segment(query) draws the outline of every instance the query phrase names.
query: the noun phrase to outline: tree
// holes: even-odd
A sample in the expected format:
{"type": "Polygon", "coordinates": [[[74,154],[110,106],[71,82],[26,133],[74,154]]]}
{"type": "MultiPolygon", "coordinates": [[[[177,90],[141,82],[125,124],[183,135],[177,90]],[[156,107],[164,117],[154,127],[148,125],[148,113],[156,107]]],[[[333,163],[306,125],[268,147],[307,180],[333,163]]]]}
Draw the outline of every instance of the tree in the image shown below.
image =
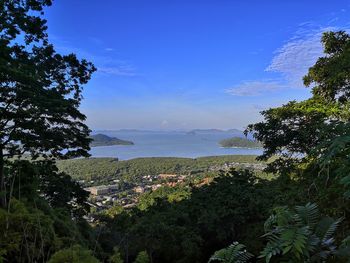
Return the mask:
{"type": "Polygon", "coordinates": [[[101,244],[111,252],[113,245],[118,244],[125,258],[134,259],[139,251],[147,251],[151,262],[205,262],[215,250],[228,244],[233,239],[249,244],[252,252],[259,251],[262,245],[262,240],[255,238],[263,233],[263,223],[277,195],[276,186],[265,180],[256,177],[252,171],[246,170],[232,170],[217,177],[208,185],[197,185],[191,189],[174,188],[170,191],[156,192],[145,197],[153,199],[140,209],[136,207],[104,219],[106,229],[100,237],[101,244]],[[169,198],[169,194],[174,195],[173,191],[186,192],[186,197],[174,200],[169,198]]]}
{"type": "MultiPolygon", "coordinates": [[[[349,158],[350,152],[350,135],[343,135],[339,136],[332,140],[324,143],[323,147],[328,147],[319,158],[319,164],[322,172],[328,174],[331,169],[333,175],[339,179],[341,184],[345,186],[344,196],[349,199],[350,197],[350,162],[349,158]]],[[[344,126],[349,126],[349,124],[345,124],[344,126]]]]}
{"type": "Polygon", "coordinates": [[[281,107],[269,109],[262,112],[265,121],[254,124],[248,126],[246,133],[252,133],[257,140],[263,143],[264,152],[258,159],[265,160],[275,155],[280,156],[268,166],[271,172],[281,172],[295,169],[300,163],[307,163],[316,159],[326,150],[328,146],[325,142],[329,142],[337,137],[350,134],[350,125],[345,125],[350,119],[350,94],[349,90],[350,76],[350,36],[342,30],[338,32],[328,32],[324,33],[322,40],[325,56],[318,59],[314,66],[309,69],[308,73],[304,78],[304,85],[311,86],[312,96],[310,99],[300,102],[292,101],[281,107]]]}
{"type": "Polygon", "coordinates": [[[58,172],[57,168],[52,161],[45,160],[33,161],[31,162],[27,160],[16,160],[6,165],[4,173],[7,179],[6,188],[10,190],[9,197],[13,197],[19,199],[24,198],[31,203],[35,203],[39,199],[44,198],[51,207],[64,209],[75,217],[80,218],[85,214],[89,207],[86,202],[89,195],[83,188],[68,175],[62,172],[58,172]]]}
{"type": "Polygon", "coordinates": [[[265,237],[268,241],[264,249],[261,253],[260,258],[264,258],[267,263],[274,258],[278,258],[281,260],[288,260],[294,262],[323,262],[335,256],[337,251],[337,247],[335,241],[335,233],[342,219],[335,220],[329,217],[320,218],[320,214],[318,210],[317,205],[309,203],[304,206],[296,206],[294,212],[285,207],[279,207],[274,209],[274,214],[269,217],[265,223],[265,237]]]}
{"type": "MultiPolygon", "coordinates": [[[[335,235],[338,227],[342,219],[335,220],[329,217],[321,217],[317,205],[309,203],[304,206],[296,206],[294,212],[286,207],[279,207],[274,209],[274,213],[265,221],[265,234],[263,235],[267,240],[267,244],[261,252],[259,258],[267,263],[272,262],[291,262],[295,263],[300,262],[343,262],[344,259],[348,259],[350,252],[349,237],[344,240],[339,247],[337,247],[335,235]]],[[[230,263],[241,263],[248,262],[254,256],[245,250],[245,246],[235,242],[228,247],[215,252],[209,261],[220,261],[230,263]]]]}
{"type": "Polygon", "coordinates": [[[39,156],[51,158],[64,158],[82,156],[88,156],[89,144],[89,129],[83,122],[86,117],[79,110],[82,88],[89,80],[95,69],[92,63],[79,59],[73,54],[61,55],[56,52],[53,46],[49,44],[46,29],[46,22],[42,17],[44,7],[51,5],[51,0],[5,0],[0,3],[0,137],[0,190],[2,194],[1,205],[6,207],[4,167],[7,159],[16,156],[21,156],[25,153],[35,158],[39,156]]]}
{"type": "Polygon", "coordinates": [[[7,210],[0,208],[0,255],[0,263],[2,257],[7,262],[39,262],[47,258],[54,250],[55,246],[59,241],[59,239],[54,231],[53,221],[51,217],[38,209],[33,209],[26,207],[25,203],[19,201],[11,198],[11,207],[7,210]]]}
{"type": "Polygon", "coordinates": [[[350,97],[350,86],[349,82],[350,76],[350,35],[343,31],[339,31],[337,32],[327,32],[323,34],[322,40],[325,56],[318,59],[314,66],[310,67],[307,75],[303,79],[306,86],[313,84],[312,92],[314,96],[319,96],[330,102],[338,102],[342,104],[348,104],[350,97]]]}
{"type": "Polygon", "coordinates": [[[134,262],[135,263],[149,263],[150,261],[148,255],[146,251],[143,251],[139,252],[134,262]]]}
{"type": "MultiPolygon", "coordinates": [[[[303,80],[305,85],[311,88],[312,98],[300,102],[292,101],[280,107],[266,110],[262,112],[265,121],[249,125],[245,133],[252,133],[254,138],[263,143],[264,151],[258,158],[262,160],[267,160],[271,157],[278,156],[268,166],[267,171],[276,172],[292,179],[303,189],[308,193],[307,198],[313,198],[328,204],[321,208],[334,214],[347,213],[348,202],[340,195],[344,190],[338,187],[340,182],[346,187],[345,196],[350,197],[349,187],[350,183],[349,169],[350,129],[349,121],[350,117],[350,35],[343,31],[324,33],[322,40],[325,55],[317,60],[303,80]],[[311,185],[319,193],[315,195],[311,190],[311,185]],[[317,185],[322,179],[322,184],[319,190],[317,185]],[[346,208],[342,211],[339,207],[346,208]]],[[[349,257],[348,237],[338,248],[335,233],[340,221],[327,217],[321,218],[316,205],[310,203],[305,206],[297,206],[294,211],[289,209],[285,206],[276,208],[274,213],[265,223],[265,236],[267,240],[267,244],[259,257],[267,262],[341,262],[349,257]]],[[[346,235],[347,223],[337,237],[346,235]]]]}
{"type": "Polygon", "coordinates": [[[124,262],[122,258],[121,254],[118,248],[116,247],[112,250],[114,250],[114,252],[112,256],[110,256],[109,261],[111,263],[122,263],[124,262]]]}
{"type": "Polygon", "coordinates": [[[72,247],[67,249],[63,249],[55,253],[48,262],[49,263],[82,263],[80,262],[89,263],[97,263],[101,262],[99,261],[92,255],[90,251],[78,245],[76,245],[72,247]]]}

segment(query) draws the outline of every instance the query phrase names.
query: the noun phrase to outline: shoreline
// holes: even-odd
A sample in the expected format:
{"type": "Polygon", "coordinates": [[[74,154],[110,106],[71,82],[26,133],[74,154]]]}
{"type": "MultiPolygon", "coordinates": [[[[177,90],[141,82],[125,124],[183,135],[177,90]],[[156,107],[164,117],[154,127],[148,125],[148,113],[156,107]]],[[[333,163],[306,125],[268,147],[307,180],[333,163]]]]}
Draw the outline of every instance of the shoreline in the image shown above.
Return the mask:
{"type": "Polygon", "coordinates": [[[72,160],[83,159],[81,160],[88,159],[114,159],[120,161],[128,161],[144,159],[178,159],[193,160],[209,158],[225,158],[242,156],[247,157],[256,157],[260,155],[254,154],[225,154],[223,155],[209,155],[194,157],[188,157],[168,156],[152,156],[138,157],[127,159],[121,159],[115,156],[106,156],[100,157],[92,156],[84,158],[79,158],[69,159],[67,160],[72,160]]]}

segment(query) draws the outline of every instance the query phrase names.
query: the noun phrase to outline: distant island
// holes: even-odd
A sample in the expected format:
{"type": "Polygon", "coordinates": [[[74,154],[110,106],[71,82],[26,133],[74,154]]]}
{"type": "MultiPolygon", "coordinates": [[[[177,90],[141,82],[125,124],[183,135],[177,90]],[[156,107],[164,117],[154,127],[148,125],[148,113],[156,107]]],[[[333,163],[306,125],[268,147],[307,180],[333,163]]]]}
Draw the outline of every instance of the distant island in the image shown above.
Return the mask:
{"type": "Polygon", "coordinates": [[[234,138],[225,139],[220,141],[219,143],[222,147],[227,148],[237,147],[244,148],[260,148],[262,147],[261,143],[257,142],[257,141],[239,137],[232,137],[234,138]]]}
{"type": "Polygon", "coordinates": [[[93,139],[93,140],[90,144],[91,147],[102,146],[121,145],[133,145],[135,144],[131,141],[122,140],[115,137],[110,137],[106,135],[102,134],[96,134],[89,137],[93,139]]]}

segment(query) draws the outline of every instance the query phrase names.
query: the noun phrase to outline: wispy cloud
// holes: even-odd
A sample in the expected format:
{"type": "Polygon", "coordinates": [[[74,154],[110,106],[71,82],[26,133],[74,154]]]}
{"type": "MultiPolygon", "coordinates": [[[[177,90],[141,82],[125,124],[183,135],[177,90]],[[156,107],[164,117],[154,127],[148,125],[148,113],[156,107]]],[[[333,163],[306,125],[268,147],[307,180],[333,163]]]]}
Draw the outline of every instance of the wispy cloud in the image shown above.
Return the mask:
{"type": "Polygon", "coordinates": [[[255,104],[254,103],[253,107],[256,111],[257,110],[261,111],[267,109],[265,108],[269,108],[265,105],[255,104]]]}
{"type": "Polygon", "coordinates": [[[88,40],[96,45],[102,45],[103,43],[103,41],[99,38],[90,36],[89,38],[88,36],[88,40]]]}
{"type": "Polygon", "coordinates": [[[112,48],[107,47],[109,48],[105,48],[105,51],[112,52],[110,51],[114,51],[114,49],[112,48]]]}
{"type": "Polygon", "coordinates": [[[327,31],[332,31],[341,30],[350,31],[345,28],[333,27],[329,26],[325,27],[318,25],[311,21],[300,23],[294,35],[279,48],[274,53],[271,62],[265,70],[267,72],[279,73],[280,77],[275,79],[246,81],[225,91],[229,94],[237,96],[257,96],[265,94],[272,91],[279,91],[286,88],[298,88],[303,87],[302,77],[307,74],[309,68],[316,62],[318,58],[324,55],[321,40],[322,34],[327,31]]]}
{"type": "Polygon", "coordinates": [[[105,74],[120,76],[130,76],[128,77],[136,76],[137,74],[132,66],[128,65],[118,65],[120,66],[103,67],[105,66],[99,67],[97,72],[105,74]]]}
{"type": "Polygon", "coordinates": [[[265,94],[266,92],[270,92],[277,91],[286,87],[285,85],[277,81],[271,80],[263,80],[261,81],[247,81],[228,89],[224,91],[230,95],[239,96],[257,96],[265,94]]]}
{"type": "Polygon", "coordinates": [[[160,125],[162,128],[163,126],[163,128],[168,126],[169,125],[169,121],[167,120],[163,120],[160,125]]]}
{"type": "MultiPolygon", "coordinates": [[[[97,68],[97,73],[99,74],[130,77],[137,76],[136,68],[134,66],[131,61],[116,58],[115,54],[108,55],[104,54],[102,55],[93,53],[85,50],[81,48],[72,46],[69,41],[56,38],[54,42],[57,42],[56,46],[57,50],[63,53],[73,53],[77,54],[80,58],[84,58],[88,60],[93,62],[97,68]]],[[[104,50],[109,52],[114,51],[114,48],[105,48],[104,50]]]]}
{"type": "Polygon", "coordinates": [[[303,76],[308,73],[308,68],[314,64],[319,57],[323,55],[323,48],[320,40],[324,31],[334,30],[335,29],[330,27],[316,28],[310,22],[299,26],[298,30],[294,36],[280,48],[276,52],[270,64],[266,69],[266,71],[281,73],[290,86],[299,87],[303,87],[302,80],[303,76]]]}

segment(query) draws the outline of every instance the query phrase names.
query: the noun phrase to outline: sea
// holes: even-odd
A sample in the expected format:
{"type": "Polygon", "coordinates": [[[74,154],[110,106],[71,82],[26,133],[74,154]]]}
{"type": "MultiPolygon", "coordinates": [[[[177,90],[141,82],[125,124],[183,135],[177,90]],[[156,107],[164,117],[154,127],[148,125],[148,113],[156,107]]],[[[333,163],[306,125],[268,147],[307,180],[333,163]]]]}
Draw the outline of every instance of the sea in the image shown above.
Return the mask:
{"type": "Polygon", "coordinates": [[[177,157],[194,158],[208,156],[233,155],[260,155],[263,149],[251,148],[224,148],[220,146],[219,141],[223,139],[239,136],[244,137],[243,132],[238,130],[220,131],[222,130],[195,130],[190,132],[182,131],[151,131],[129,130],[119,130],[117,131],[93,131],[93,134],[100,133],[117,138],[134,142],[134,145],[119,145],[92,147],[90,153],[92,157],[112,157],[121,160],[127,160],[142,157],[177,157]]]}

